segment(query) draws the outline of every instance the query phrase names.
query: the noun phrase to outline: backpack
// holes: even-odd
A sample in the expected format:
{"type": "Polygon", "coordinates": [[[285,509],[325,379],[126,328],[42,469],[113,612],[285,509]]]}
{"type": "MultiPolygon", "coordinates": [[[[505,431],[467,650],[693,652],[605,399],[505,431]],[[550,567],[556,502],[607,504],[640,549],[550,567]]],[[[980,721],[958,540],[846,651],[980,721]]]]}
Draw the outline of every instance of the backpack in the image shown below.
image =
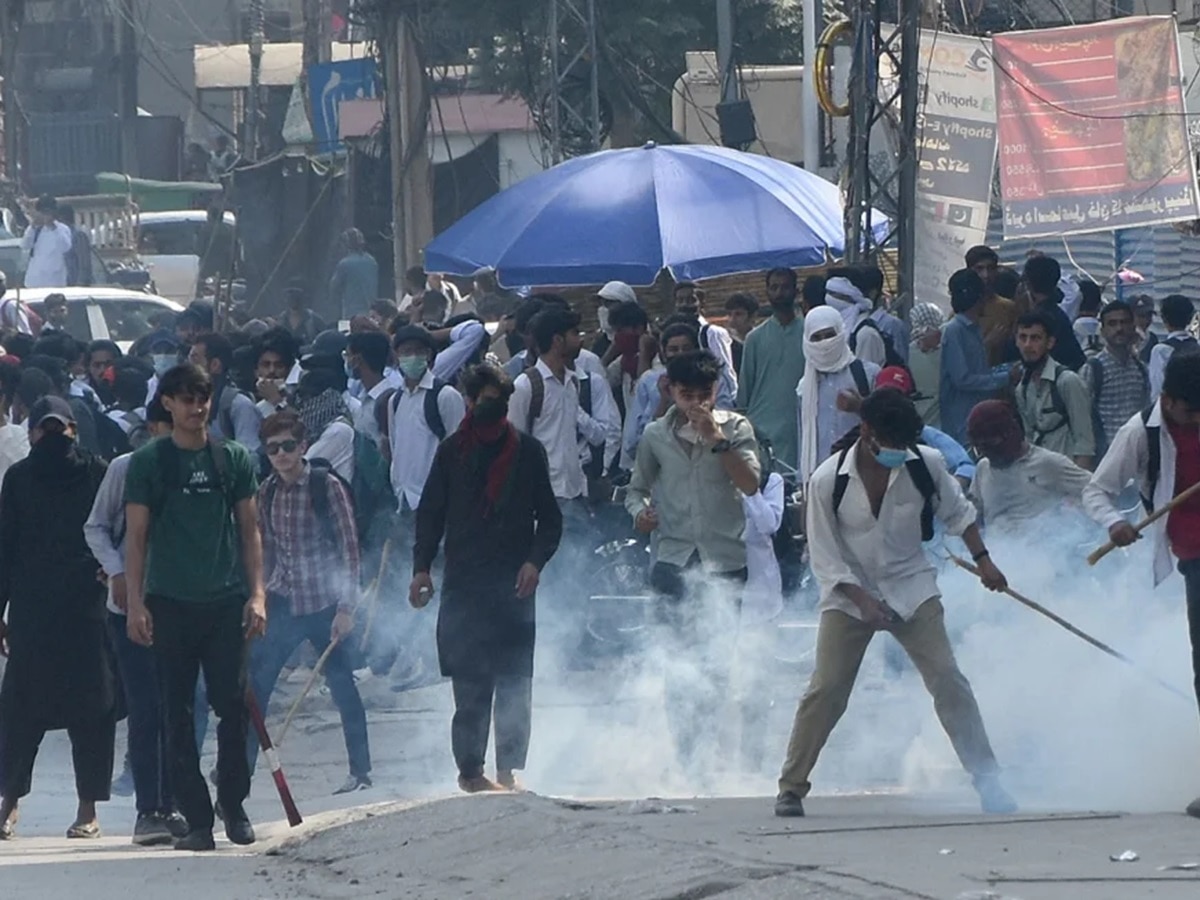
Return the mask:
{"type": "MultiPolygon", "coordinates": [[[[310,476],[314,483],[314,488],[310,492],[311,504],[323,545],[331,553],[343,555],[346,549],[341,545],[330,503],[328,479],[336,479],[345,487],[353,502],[353,488],[323,460],[310,461],[310,476]]],[[[262,508],[264,527],[269,527],[270,517],[264,514],[271,510],[279,485],[279,477],[273,474],[264,481],[262,508]]]]}
{"type": "Polygon", "coordinates": [[[146,420],[135,411],[127,411],[123,416],[124,420],[130,427],[126,436],[131,449],[135,450],[149,442],[151,438],[146,420]]]}
{"type": "Polygon", "coordinates": [[[219,387],[216,399],[211,408],[209,418],[210,425],[216,422],[224,439],[232,441],[236,440],[236,436],[232,416],[232,408],[237,397],[245,394],[230,382],[226,382],[219,387]]]}
{"type": "MultiPolygon", "coordinates": [[[[170,436],[158,438],[154,445],[159,470],[162,477],[160,491],[151,503],[151,513],[155,514],[162,511],[169,493],[175,491],[184,490],[186,486],[180,478],[180,451],[170,436]]],[[[227,442],[214,439],[210,435],[206,447],[216,473],[219,488],[226,501],[227,516],[232,518],[236,502],[233,496],[233,486],[230,480],[227,442]]]]}
{"type": "Polygon", "coordinates": [[[96,446],[88,448],[103,460],[109,461],[132,450],[131,442],[122,427],[106,414],[92,400],[72,396],[68,401],[76,413],[77,418],[84,414],[90,416],[95,428],[96,446]]]}
{"type": "MultiPolygon", "coordinates": [[[[442,390],[451,385],[435,377],[433,387],[425,393],[423,400],[423,413],[426,424],[430,431],[440,443],[447,437],[447,430],[438,403],[442,390]]],[[[389,426],[389,440],[390,438],[390,425],[393,421],[403,395],[399,389],[391,389],[382,396],[391,398],[386,401],[391,412],[389,426]]]]}
{"type": "MultiPolygon", "coordinates": [[[[394,509],[394,495],[390,479],[390,467],[374,441],[357,430],[353,430],[353,476],[349,483],[334,471],[331,462],[322,458],[309,459],[310,466],[328,471],[341,480],[348,489],[354,510],[354,521],[360,544],[365,542],[379,516],[394,509]]],[[[345,422],[345,418],[334,420],[345,422]]],[[[328,514],[321,517],[328,520],[328,514]]]]}
{"type": "MultiPolygon", "coordinates": [[[[1059,421],[1054,427],[1047,429],[1034,428],[1034,444],[1040,446],[1043,439],[1047,436],[1056,432],[1068,424],[1069,420],[1067,409],[1057,385],[1058,375],[1064,370],[1060,367],[1054,379],[1049,381],[1050,389],[1050,396],[1052,411],[1059,416],[1059,421]]],[[[1027,390],[1030,381],[1026,380],[1021,385],[1019,389],[1027,390]]]]}
{"type": "Polygon", "coordinates": [[[856,352],[858,335],[865,328],[871,328],[879,334],[885,347],[885,362],[883,367],[899,367],[908,370],[907,364],[897,351],[891,336],[881,329],[876,321],[868,316],[856,326],[849,337],[848,344],[851,352],[856,352]]]}
{"type": "Polygon", "coordinates": [[[1153,404],[1142,411],[1141,418],[1146,431],[1148,443],[1148,454],[1147,481],[1149,489],[1148,494],[1141,495],[1141,502],[1148,515],[1154,512],[1154,496],[1161,471],[1161,427],[1148,425],[1154,409],[1153,404]]]}
{"type": "MultiPolygon", "coordinates": [[[[1100,360],[1092,357],[1088,362],[1088,368],[1091,374],[1091,402],[1093,429],[1096,442],[1096,449],[1095,456],[1097,460],[1101,459],[1108,448],[1109,438],[1105,432],[1099,410],[1099,400],[1101,396],[1104,382],[1104,369],[1100,360]]],[[[1133,358],[1140,372],[1148,397],[1150,390],[1150,384],[1148,368],[1137,356],[1133,358]]]]}
{"type": "Polygon", "coordinates": [[[1165,339],[1163,343],[1172,348],[1172,352],[1179,351],[1192,352],[1196,352],[1200,351],[1200,344],[1195,337],[1188,336],[1184,337],[1173,337],[1165,339]]]}
{"type": "MultiPolygon", "coordinates": [[[[926,463],[919,451],[914,448],[917,455],[916,459],[908,460],[905,464],[908,473],[924,500],[924,504],[920,516],[921,536],[924,543],[934,538],[934,518],[933,499],[937,494],[935,483],[926,463]]],[[[836,516],[849,483],[849,475],[840,472],[851,447],[844,447],[838,458],[838,466],[839,472],[836,477],[833,490],[833,509],[836,516]]]]}
{"type": "Polygon", "coordinates": [[[871,387],[870,382],[866,374],[865,366],[861,360],[854,358],[849,365],[849,368],[857,390],[863,398],[867,397],[871,392],[871,387]]]}

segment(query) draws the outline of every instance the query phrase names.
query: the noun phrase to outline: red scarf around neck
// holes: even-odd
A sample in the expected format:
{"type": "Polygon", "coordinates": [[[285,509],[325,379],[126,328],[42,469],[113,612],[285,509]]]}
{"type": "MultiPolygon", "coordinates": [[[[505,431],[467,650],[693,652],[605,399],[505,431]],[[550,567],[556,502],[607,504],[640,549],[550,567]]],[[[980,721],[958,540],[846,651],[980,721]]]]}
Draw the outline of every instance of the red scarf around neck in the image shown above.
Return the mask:
{"type": "Polygon", "coordinates": [[[503,442],[500,452],[489,466],[486,478],[484,496],[482,503],[484,517],[503,506],[512,492],[519,438],[515,429],[506,418],[493,424],[483,425],[474,420],[473,410],[468,410],[454,438],[461,459],[468,465],[472,472],[480,465],[485,448],[503,442]]]}

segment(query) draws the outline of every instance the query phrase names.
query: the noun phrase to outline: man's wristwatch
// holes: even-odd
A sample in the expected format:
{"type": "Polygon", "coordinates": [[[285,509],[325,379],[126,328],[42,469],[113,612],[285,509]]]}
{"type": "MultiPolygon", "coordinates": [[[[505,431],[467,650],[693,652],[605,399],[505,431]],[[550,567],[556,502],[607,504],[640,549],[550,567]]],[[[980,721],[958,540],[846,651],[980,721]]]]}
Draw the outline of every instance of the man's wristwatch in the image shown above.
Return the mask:
{"type": "Polygon", "coordinates": [[[711,446],[711,452],[715,454],[721,454],[731,451],[733,444],[727,439],[721,439],[711,446]]]}

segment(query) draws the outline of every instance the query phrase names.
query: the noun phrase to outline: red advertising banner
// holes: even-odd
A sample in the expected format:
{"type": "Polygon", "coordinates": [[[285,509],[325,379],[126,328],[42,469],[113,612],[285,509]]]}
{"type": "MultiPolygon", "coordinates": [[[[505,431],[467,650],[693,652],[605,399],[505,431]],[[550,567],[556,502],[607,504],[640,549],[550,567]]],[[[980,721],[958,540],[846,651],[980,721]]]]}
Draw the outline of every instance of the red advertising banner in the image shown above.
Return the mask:
{"type": "Polygon", "coordinates": [[[1188,141],[1176,23],[1171,16],[1123,18],[1095,24],[996,35],[993,47],[998,108],[999,164],[1005,238],[1049,236],[1158,224],[1200,218],[1194,162],[1188,141]]]}

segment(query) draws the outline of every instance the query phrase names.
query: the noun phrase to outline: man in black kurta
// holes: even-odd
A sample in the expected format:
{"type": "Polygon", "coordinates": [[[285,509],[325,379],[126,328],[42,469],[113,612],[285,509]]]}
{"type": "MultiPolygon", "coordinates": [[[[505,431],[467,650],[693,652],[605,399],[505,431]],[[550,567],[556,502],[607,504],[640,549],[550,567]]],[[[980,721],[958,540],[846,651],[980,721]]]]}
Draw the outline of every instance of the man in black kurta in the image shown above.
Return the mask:
{"type": "Polygon", "coordinates": [[[7,609],[7,626],[0,624],[0,643],[6,644],[9,659],[0,692],[0,840],[12,837],[18,800],[29,793],[36,754],[45,731],[67,729],[71,744],[78,800],[78,816],[66,836],[84,838],[99,837],[95,803],[109,799],[115,736],[115,694],[106,627],[105,588],[97,578],[99,568],[85,541],[83,529],[105,470],[104,463],[87,455],[75,442],[75,420],[70,406],[59,397],[47,397],[34,404],[29,415],[31,454],[7,470],[0,493],[0,619],[7,609]]]}
{"type": "Polygon", "coordinates": [[[437,625],[437,642],[442,675],[451,678],[456,710],[452,724],[452,745],[462,790],[470,793],[500,789],[484,775],[484,763],[494,703],[497,780],[502,788],[517,789],[514,771],[524,769],[530,737],[535,620],[535,595],[540,573],[557,549],[562,533],[562,517],[552,489],[545,451],[537,440],[514,429],[506,419],[512,384],[502,371],[488,364],[470,369],[462,383],[469,410],[458,431],[439,446],[418,507],[410,602],[417,608],[425,607],[434,591],[430,571],[444,537],[445,541],[445,579],[437,625]]]}

